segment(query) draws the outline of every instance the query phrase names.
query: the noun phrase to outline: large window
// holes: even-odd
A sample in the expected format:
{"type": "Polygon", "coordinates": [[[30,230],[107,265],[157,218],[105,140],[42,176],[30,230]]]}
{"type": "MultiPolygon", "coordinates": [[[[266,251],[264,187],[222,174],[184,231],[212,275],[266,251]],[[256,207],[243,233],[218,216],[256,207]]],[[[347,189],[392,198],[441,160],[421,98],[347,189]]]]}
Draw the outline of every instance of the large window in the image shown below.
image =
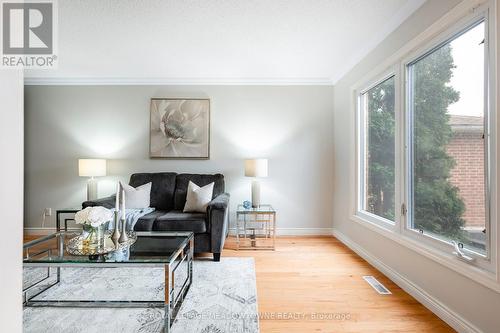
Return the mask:
{"type": "Polygon", "coordinates": [[[410,136],[409,181],[410,186],[408,223],[410,228],[444,241],[455,241],[465,247],[486,255],[486,231],[485,150],[484,116],[485,96],[484,89],[485,69],[484,65],[485,49],[485,22],[480,22],[435,48],[407,66],[408,78],[407,100],[410,120],[409,129],[410,136]]]}
{"type": "Polygon", "coordinates": [[[497,167],[497,119],[495,88],[495,35],[494,22],[489,20],[488,5],[464,15],[464,17],[444,31],[429,33],[429,39],[423,39],[394,56],[394,61],[382,64],[379,76],[371,75],[354,87],[356,95],[356,151],[354,157],[356,164],[356,196],[351,207],[354,219],[387,236],[458,270],[472,275],[476,273],[463,267],[463,262],[480,267],[489,279],[497,269],[497,245],[491,231],[497,227],[498,206],[489,200],[498,197],[495,186],[490,186],[497,174],[489,172],[497,167]]]}
{"type": "Polygon", "coordinates": [[[364,139],[362,152],[363,156],[362,177],[361,188],[362,192],[361,205],[362,210],[382,218],[391,223],[395,218],[395,78],[391,76],[362,93],[360,97],[361,113],[361,119],[363,126],[362,134],[364,139]]]}

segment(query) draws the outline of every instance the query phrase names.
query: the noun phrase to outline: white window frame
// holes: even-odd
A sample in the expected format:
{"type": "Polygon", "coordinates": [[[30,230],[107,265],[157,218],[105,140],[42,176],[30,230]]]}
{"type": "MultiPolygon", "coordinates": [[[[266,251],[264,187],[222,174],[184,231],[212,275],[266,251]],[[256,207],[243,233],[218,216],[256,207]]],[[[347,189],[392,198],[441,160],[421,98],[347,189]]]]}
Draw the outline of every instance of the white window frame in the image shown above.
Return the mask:
{"type": "Polygon", "coordinates": [[[365,179],[366,176],[364,171],[366,146],[366,113],[365,106],[363,102],[364,94],[376,86],[393,77],[394,78],[395,98],[394,107],[395,105],[395,122],[396,126],[395,139],[395,163],[397,164],[400,158],[398,146],[400,141],[398,135],[398,125],[399,115],[400,93],[399,70],[397,66],[392,66],[381,74],[370,80],[364,85],[360,85],[356,90],[356,135],[357,139],[356,158],[356,185],[355,214],[358,217],[369,222],[393,231],[399,229],[400,217],[397,209],[401,206],[399,189],[397,183],[399,168],[395,167],[395,222],[367,211],[363,209],[365,179]]]}
{"type": "Polygon", "coordinates": [[[352,154],[351,162],[352,168],[351,183],[355,190],[350,205],[351,219],[374,231],[478,282],[500,293],[499,259],[497,252],[498,229],[497,208],[498,204],[497,193],[498,181],[497,172],[497,126],[496,53],[496,15],[495,0],[483,1],[482,5],[464,3],[452,10],[451,14],[441,19],[406,45],[351,88],[352,98],[352,105],[354,112],[353,122],[355,145],[355,150],[352,154]],[[489,127],[485,128],[487,143],[485,140],[485,162],[489,165],[486,185],[487,189],[486,203],[488,210],[487,228],[488,234],[487,256],[467,250],[463,251],[470,256],[475,258],[475,262],[465,262],[454,255],[450,244],[419,233],[408,228],[407,213],[396,214],[395,224],[387,223],[387,220],[359,209],[361,201],[360,173],[362,166],[360,158],[364,148],[361,144],[360,123],[362,119],[359,106],[359,98],[362,93],[393,75],[395,76],[396,156],[396,195],[395,202],[397,207],[407,207],[409,191],[407,184],[409,167],[408,162],[408,133],[406,95],[407,65],[450,38],[459,34],[472,24],[483,17],[486,26],[485,45],[485,87],[488,87],[486,101],[485,122],[489,127]]]}
{"type": "MultiPolygon", "coordinates": [[[[475,13],[464,18],[451,26],[436,37],[404,58],[401,64],[401,70],[404,74],[405,82],[404,106],[405,110],[404,114],[406,118],[404,123],[405,135],[405,177],[404,202],[409,212],[411,212],[411,164],[411,148],[412,141],[410,129],[412,125],[410,119],[411,107],[407,99],[411,89],[409,77],[409,66],[441,46],[447,43],[479,23],[484,20],[485,26],[485,98],[484,109],[485,125],[490,125],[490,113],[494,109],[495,105],[490,105],[488,97],[491,93],[491,82],[487,79],[492,77],[489,59],[491,55],[488,32],[491,28],[488,18],[488,10],[486,9],[475,13]]],[[[486,270],[493,272],[494,268],[491,260],[492,256],[490,206],[491,208],[489,190],[485,193],[486,217],[487,240],[486,249],[486,256],[477,252],[464,248],[463,251],[469,256],[475,259],[474,265],[486,270]]],[[[424,232],[423,234],[409,227],[410,214],[403,215],[402,227],[403,232],[407,237],[412,237],[417,241],[445,252],[453,252],[453,246],[448,242],[428,234],[424,232]]],[[[491,170],[492,166],[489,158],[490,154],[491,141],[490,136],[492,128],[485,126],[485,171],[491,170]]],[[[487,188],[491,177],[486,174],[485,184],[487,188]]]]}

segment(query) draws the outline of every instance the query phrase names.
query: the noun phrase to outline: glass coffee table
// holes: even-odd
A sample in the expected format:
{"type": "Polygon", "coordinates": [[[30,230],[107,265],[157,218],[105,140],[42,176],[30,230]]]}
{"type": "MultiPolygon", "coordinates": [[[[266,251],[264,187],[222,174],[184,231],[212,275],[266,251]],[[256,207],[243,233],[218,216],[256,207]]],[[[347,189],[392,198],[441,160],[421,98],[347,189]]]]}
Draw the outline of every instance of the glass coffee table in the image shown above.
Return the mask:
{"type": "Polygon", "coordinates": [[[192,274],[194,243],[194,237],[192,232],[136,232],[137,239],[135,243],[110,253],[90,256],[78,255],[73,255],[68,252],[68,245],[70,240],[78,235],[78,233],[65,231],[55,233],[24,244],[23,267],[38,267],[47,268],[46,272],[38,279],[23,287],[23,306],[80,307],[163,307],[165,311],[164,331],[169,332],[176,315],[192,283],[192,274]],[[62,267],[109,268],[132,267],[160,267],[164,268],[165,296],[164,301],[153,300],[149,301],[141,300],[107,300],[97,299],[89,300],[45,299],[40,296],[61,281],[62,267]]]}

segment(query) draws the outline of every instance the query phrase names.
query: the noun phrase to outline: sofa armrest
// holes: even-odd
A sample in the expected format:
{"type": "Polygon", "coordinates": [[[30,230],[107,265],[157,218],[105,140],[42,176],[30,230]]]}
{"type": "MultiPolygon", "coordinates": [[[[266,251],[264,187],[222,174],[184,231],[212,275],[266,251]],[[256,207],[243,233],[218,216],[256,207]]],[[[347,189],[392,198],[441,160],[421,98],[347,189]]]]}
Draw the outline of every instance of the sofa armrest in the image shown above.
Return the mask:
{"type": "Polygon", "coordinates": [[[82,208],[97,206],[102,206],[106,208],[110,209],[115,207],[116,197],[116,195],[113,195],[108,197],[87,201],[83,202],[82,204],[82,208]]]}
{"type": "Polygon", "coordinates": [[[208,204],[207,209],[209,212],[212,208],[213,209],[225,210],[229,205],[230,195],[229,193],[223,193],[221,194],[215,198],[208,204]]]}
{"type": "Polygon", "coordinates": [[[220,254],[224,246],[224,243],[228,233],[229,217],[229,205],[230,195],[227,193],[223,193],[216,197],[208,204],[207,209],[208,223],[210,232],[211,242],[211,252],[220,254]]]}

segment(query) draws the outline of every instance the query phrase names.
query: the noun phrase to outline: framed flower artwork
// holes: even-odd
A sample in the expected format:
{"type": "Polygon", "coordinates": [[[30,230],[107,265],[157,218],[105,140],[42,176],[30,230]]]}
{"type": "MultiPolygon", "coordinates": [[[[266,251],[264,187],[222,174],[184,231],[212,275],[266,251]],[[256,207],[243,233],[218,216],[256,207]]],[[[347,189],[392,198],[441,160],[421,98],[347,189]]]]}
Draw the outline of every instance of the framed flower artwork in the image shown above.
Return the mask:
{"type": "Polygon", "coordinates": [[[155,158],[178,159],[209,159],[210,145],[210,99],[182,99],[160,98],[152,98],[150,106],[150,157],[155,158]]]}

